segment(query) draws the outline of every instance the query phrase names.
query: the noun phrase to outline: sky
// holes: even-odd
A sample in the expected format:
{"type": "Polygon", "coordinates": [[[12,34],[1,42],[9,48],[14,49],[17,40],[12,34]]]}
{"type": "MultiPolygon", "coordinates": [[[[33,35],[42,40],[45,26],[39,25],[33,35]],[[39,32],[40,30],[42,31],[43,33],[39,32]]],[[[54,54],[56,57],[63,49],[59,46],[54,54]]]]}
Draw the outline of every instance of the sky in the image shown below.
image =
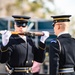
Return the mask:
{"type": "MultiPolygon", "coordinates": [[[[43,0],[44,1],[44,7],[46,7],[53,11],[55,8],[56,7],[56,11],[62,14],[63,13],[63,14],[68,14],[73,16],[75,16],[75,0],[54,0],[54,5],[51,2],[49,2],[49,0],[43,0]],[[62,13],[61,13],[62,12],[62,13]]],[[[36,0],[29,0],[29,1],[36,1],[36,0]]]]}
{"type": "Polygon", "coordinates": [[[62,12],[63,11],[64,14],[69,14],[75,16],[75,0],[54,0],[54,3],[58,9],[59,8],[62,12]]]}

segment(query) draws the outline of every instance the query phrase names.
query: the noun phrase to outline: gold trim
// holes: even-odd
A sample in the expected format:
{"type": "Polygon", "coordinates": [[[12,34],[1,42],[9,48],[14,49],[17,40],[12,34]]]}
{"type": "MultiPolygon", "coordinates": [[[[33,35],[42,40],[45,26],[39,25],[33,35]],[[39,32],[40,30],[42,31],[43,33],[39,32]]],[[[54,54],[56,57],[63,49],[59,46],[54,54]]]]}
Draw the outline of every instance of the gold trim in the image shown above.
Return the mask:
{"type": "Polygon", "coordinates": [[[2,50],[1,48],[1,52],[5,52],[9,50],[5,49],[7,50],[2,50]]]}
{"type": "Polygon", "coordinates": [[[27,70],[14,70],[14,72],[27,72],[27,70]]]}
{"type": "Polygon", "coordinates": [[[28,21],[28,19],[20,18],[19,19],[17,18],[14,20],[23,20],[28,21]]]}
{"type": "Polygon", "coordinates": [[[15,67],[17,68],[13,71],[16,72],[26,72],[27,73],[32,72],[32,68],[28,68],[27,66],[27,70],[25,67],[24,70],[21,70],[19,69],[23,67],[15,67]],[[17,69],[19,70],[16,70],[17,69]]]}
{"type": "Polygon", "coordinates": [[[45,50],[47,48],[43,48],[39,46],[40,49],[45,50]]]}
{"type": "Polygon", "coordinates": [[[61,20],[59,19],[63,20],[70,19],[68,18],[54,18],[54,20],[61,20]]]}

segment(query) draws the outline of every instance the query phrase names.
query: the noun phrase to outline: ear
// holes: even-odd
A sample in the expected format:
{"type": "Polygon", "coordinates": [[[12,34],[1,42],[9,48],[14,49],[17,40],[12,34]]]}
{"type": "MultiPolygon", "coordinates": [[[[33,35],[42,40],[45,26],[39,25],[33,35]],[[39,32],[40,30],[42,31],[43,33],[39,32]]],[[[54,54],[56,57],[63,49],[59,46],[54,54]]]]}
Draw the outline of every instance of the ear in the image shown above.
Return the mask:
{"type": "Polygon", "coordinates": [[[16,27],[15,23],[14,25],[14,29],[16,27]]]}
{"type": "Polygon", "coordinates": [[[56,25],[58,26],[58,29],[60,29],[60,25],[56,25]]]}
{"type": "Polygon", "coordinates": [[[16,26],[18,25],[14,24],[14,28],[18,27],[16,26]]]}

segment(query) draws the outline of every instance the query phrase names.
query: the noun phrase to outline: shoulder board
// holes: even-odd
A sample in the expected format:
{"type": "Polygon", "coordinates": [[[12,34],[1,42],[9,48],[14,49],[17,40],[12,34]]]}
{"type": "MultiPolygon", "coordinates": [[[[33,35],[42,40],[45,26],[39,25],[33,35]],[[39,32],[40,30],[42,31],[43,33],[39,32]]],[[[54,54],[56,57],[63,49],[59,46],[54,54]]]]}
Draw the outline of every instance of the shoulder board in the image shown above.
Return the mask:
{"type": "Polygon", "coordinates": [[[51,40],[51,43],[57,43],[57,40],[51,40]]]}

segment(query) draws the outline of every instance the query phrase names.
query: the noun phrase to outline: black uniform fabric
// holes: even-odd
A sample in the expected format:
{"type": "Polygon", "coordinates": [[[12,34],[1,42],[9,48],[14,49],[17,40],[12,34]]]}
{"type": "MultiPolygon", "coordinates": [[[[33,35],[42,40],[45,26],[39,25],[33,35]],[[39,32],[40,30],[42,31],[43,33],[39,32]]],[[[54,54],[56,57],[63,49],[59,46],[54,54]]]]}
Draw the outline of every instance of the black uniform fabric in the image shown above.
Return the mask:
{"type": "MultiPolygon", "coordinates": [[[[45,44],[44,44],[40,42],[39,44],[39,48],[36,47],[31,39],[32,38],[27,37],[27,44],[20,36],[16,35],[11,35],[10,40],[7,46],[5,47],[1,46],[1,50],[4,52],[1,52],[1,58],[0,62],[3,63],[7,62],[10,66],[10,67],[14,67],[12,68],[17,67],[32,67],[33,63],[33,59],[34,60],[41,63],[44,61],[45,55],[45,50],[42,50],[42,48],[45,48],[45,44]],[[4,51],[5,49],[5,53],[4,51]],[[26,62],[27,61],[29,62],[26,62]]],[[[20,73],[16,72],[18,73],[12,73],[12,75],[33,75],[30,73],[26,73],[20,72],[22,73],[18,72],[20,73]]]]}
{"type": "Polygon", "coordinates": [[[33,75],[40,75],[39,72],[35,72],[37,73],[33,73],[33,75]]]}
{"type": "Polygon", "coordinates": [[[75,39],[70,37],[72,36],[69,34],[63,34],[58,37],[57,38],[57,39],[52,40],[50,43],[50,53],[49,51],[50,55],[49,53],[50,61],[50,75],[75,75],[75,73],[74,72],[70,73],[65,73],[59,74],[59,69],[66,68],[74,68],[75,66],[75,39]],[[56,40],[59,40],[59,42],[58,41],[56,40]],[[59,43],[60,42],[60,46],[59,43]]]}

